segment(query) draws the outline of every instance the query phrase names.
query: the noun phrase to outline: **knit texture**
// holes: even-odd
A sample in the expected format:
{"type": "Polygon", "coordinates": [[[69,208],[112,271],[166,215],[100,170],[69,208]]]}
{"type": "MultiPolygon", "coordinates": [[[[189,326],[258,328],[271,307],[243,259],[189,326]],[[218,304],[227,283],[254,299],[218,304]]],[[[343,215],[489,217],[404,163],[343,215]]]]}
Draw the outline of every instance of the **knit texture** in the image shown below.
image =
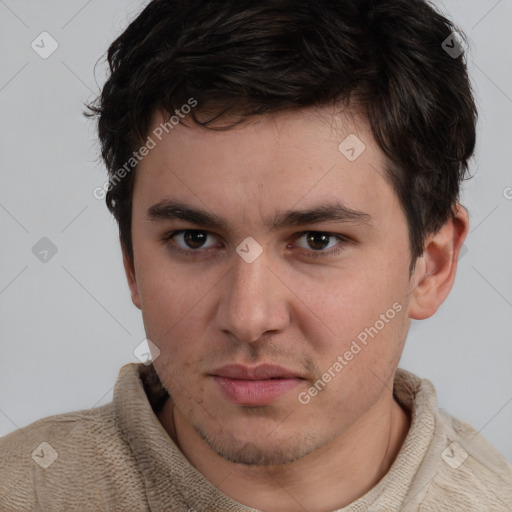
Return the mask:
{"type": "MultiPolygon", "coordinates": [[[[168,397],[152,368],[132,363],[122,367],[115,387],[113,401],[101,407],[58,415],[39,420],[0,439],[0,512],[51,511],[195,512],[256,512],[221,493],[191,465],[166,432],[155,414],[168,397]]],[[[471,427],[438,409],[435,392],[431,383],[399,368],[396,374],[394,392],[396,399],[411,413],[412,424],[403,446],[389,471],[374,488],[351,504],[335,512],[409,512],[413,511],[428,512],[512,512],[512,466],[471,427]]]]}

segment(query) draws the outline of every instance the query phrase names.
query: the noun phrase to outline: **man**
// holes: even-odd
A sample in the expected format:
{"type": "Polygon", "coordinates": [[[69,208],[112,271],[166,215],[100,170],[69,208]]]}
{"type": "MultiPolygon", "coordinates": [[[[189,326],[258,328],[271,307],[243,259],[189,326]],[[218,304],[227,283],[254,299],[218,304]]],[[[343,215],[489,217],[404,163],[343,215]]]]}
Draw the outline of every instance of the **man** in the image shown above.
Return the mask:
{"type": "Polygon", "coordinates": [[[468,214],[458,201],[460,185],[474,149],[476,112],[462,53],[453,25],[424,1],[289,1],[153,0],[109,49],[110,75],[92,112],[97,115],[102,155],[109,171],[109,186],[97,189],[118,221],[125,268],[133,303],[141,310],[154,364],[126,365],[121,369],[111,405],[43,419],[1,439],[0,510],[305,511],[512,511],[512,468],[473,428],[438,410],[432,384],[397,368],[411,320],[431,317],[453,288],[458,255],[468,231],[468,214]]]}

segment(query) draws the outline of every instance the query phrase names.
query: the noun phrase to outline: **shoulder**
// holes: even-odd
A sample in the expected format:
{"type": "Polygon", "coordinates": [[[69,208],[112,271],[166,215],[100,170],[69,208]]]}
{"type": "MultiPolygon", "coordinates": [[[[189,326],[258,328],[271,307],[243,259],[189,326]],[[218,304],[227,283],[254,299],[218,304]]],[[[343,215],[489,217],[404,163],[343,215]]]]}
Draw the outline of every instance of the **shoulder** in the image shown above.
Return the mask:
{"type": "Polygon", "coordinates": [[[451,509],[464,510],[468,512],[486,510],[501,511],[512,510],[512,467],[503,456],[470,425],[453,417],[441,409],[438,414],[436,433],[439,443],[435,443],[437,453],[433,454],[437,459],[437,470],[426,487],[421,510],[429,511],[440,510],[447,506],[451,509]]]}
{"type": "Polygon", "coordinates": [[[413,422],[408,438],[411,442],[406,446],[418,462],[401,510],[408,511],[436,512],[440,510],[463,510],[467,512],[479,512],[483,510],[502,511],[512,510],[512,467],[502,455],[477,431],[470,425],[439,409],[434,385],[427,379],[421,379],[412,373],[399,369],[395,383],[395,393],[399,401],[412,412],[413,422]]]}
{"type": "Polygon", "coordinates": [[[63,482],[66,482],[66,492],[84,493],[84,479],[104,479],[108,481],[113,464],[120,463],[130,465],[131,454],[118,429],[112,403],[93,409],[73,412],[44,418],[0,438],[0,451],[2,463],[0,465],[0,510],[34,510],[49,500],[54,504],[63,490],[63,482]]]}

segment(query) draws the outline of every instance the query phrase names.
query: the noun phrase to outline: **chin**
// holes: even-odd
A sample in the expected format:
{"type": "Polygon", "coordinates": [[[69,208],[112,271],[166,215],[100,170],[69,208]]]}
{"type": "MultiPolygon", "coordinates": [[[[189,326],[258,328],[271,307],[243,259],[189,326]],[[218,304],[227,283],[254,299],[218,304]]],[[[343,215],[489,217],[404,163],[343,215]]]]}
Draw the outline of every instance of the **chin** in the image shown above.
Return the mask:
{"type": "Polygon", "coordinates": [[[264,437],[255,440],[254,436],[250,439],[236,438],[226,432],[211,435],[199,427],[195,427],[197,432],[213,451],[229,462],[249,466],[278,466],[291,463],[302,458],[325,444],[319,440],[315,443],[313,439],[307,437],[303,434],[290,434],[286,437],[264,437]]]}

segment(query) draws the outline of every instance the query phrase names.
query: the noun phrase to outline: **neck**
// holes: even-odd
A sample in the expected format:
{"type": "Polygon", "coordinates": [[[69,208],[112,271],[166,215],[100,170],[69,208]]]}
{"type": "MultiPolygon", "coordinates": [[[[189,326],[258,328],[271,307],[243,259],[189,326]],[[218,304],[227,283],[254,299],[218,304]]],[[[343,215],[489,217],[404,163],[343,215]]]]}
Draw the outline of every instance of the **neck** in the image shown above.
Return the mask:
{"type": "Polygon", "coordinates": [[[346,431],[325,446],[295,462],[282,466],[246,466],[229,462],[214,452],[173,405],[172,400],[168,399],[158,416],[164,427],[192,465],[223,493],[235,500],[253,508],[275,512],[292,512],[302,510],[313,512],[326,512],[347,506],[373,488],[388,471],[399,452],[407,434],[410,424],[410,418],[389,393],[384,396],[363,416],[346,431]]]}

